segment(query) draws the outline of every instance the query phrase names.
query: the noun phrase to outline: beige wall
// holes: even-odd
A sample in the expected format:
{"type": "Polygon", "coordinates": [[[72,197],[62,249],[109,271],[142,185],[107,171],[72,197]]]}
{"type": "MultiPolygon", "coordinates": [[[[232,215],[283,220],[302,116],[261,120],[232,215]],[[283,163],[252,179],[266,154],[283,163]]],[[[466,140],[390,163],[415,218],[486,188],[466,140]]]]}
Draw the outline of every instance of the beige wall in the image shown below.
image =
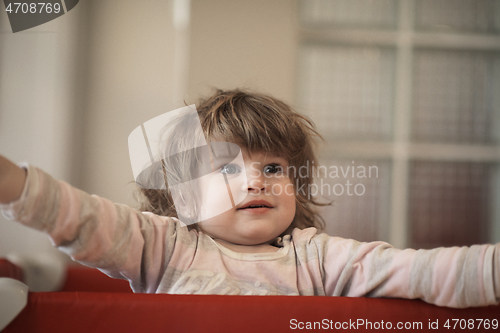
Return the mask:
{"type": "Polygon", "coordinates": [[[130,183],[133,179],[128,153],[127,138],[133,129],[151,118],[176,107],[172,101],[174,62],[175,34],[172,21],[172,1],[156,0],[140,1],[128,0],[105,1],[92,1],[90,5],[89,18],[88,83],[84,138],[81,146],[82,150],[81,187],[86,191],[97,194],[118,202],[133,203],[131,192],[134,186],[130,183]]]}
{"type": "MultiPolygon", "coordinates": [[[[46,24],[16,34],[12,33],[5,10],[0,11],[0,153],[17,162],[26,161],[43,169],[60,179],[71,182],[75,180],[72,164],[75,147],[81,127],[75,116],[83,112],[80,103],[83,93],[81,75],[83,71],[81,59],[85,23],[83,13],[86,8],[83,4],[80,8],[46,24]]],[[[0,256],[13,252],[24,254],[55,255],[60,252],[55,250],[45,235],[5,219],[0,214],[0,256]]]]}
{"type": "Polygon", "coordinates": [[[294,92],[297,40],[298,36],[296,2],[292,0],[254,0],[250,1],[238,0],[193,0],[192,5],[191,46],[189,81],[189,97],[191,101],[210,91],[210,86],[225,89],[240,87],[246,87],[269,93],[290,103],[294,103],[294,92]]]}

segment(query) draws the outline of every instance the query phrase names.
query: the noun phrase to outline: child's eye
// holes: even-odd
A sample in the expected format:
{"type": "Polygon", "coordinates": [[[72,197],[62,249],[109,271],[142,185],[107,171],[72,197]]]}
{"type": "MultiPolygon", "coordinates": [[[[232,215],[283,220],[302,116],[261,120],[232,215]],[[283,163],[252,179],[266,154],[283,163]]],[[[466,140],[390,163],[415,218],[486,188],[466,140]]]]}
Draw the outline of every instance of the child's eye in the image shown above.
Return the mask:
{"type": "Polygon", "coordinates": [[[241,172],[241,168],[238,165],[234,164],[227,164],[223,166],[220,168],[221,173],[228,174],[233,174],[241,172]]]}
{"type": "Polygon", "coordinates": [[[283,170],[282,166],[276,164],[272,164],[264,167],[264,172],[267,173],[282,173],[283,171],[283,170]]]}

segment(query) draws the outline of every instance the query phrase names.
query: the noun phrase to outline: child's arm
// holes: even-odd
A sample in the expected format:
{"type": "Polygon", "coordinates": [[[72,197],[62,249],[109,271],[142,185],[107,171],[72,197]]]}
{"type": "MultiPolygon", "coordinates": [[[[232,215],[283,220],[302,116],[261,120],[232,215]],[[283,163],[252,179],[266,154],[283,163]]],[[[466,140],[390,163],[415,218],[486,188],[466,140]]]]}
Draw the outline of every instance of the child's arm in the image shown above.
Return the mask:
{"type": "Polygon", "coordinates": [[[5,204],[17,200],[20,196],[24,186],[26,177],[26,171],[13,163],[4,157],[0,155],[0,202],[5,204]]]}
{"type": "Polygon", "coordinates": [[[144,214],[127,206],[113,203],[106,199],[91,195],[74,188],[64,182],[57,181],[39,169],[30,166],[26,172],[4,158],[0,160],[0,198],[5,215],[25,225],[47,233],[55,246],[76,260],[86,265],[98,268],[112,277],[128,279],[134,292],[155,292],[174,248],[178,224],[171,219],[150,214],[144,214]],[[22,178],[26,178],[26,186],[22,178]],[[22,192],[22,197],[16,201],[22,192]]]}
{"type": "Polygon", "coordinates": [[[397,249],[383,242],[363,243],[337,238],[331,238],[325,258],[324,269],[325,274],[324,279],[326,293],[331,295],[414,298],[442,306],[457,307],[481,306],[497,304],[500,297],[500,244],[465,247],[441,248],[429,250],[397,249]]]}

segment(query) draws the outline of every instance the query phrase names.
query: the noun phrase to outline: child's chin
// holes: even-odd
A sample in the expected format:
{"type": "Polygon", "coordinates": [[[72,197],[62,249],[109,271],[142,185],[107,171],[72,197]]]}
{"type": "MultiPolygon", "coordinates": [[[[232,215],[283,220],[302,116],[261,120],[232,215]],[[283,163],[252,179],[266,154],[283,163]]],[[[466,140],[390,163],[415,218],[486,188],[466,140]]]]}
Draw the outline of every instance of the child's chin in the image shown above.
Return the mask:
{"type": "Polygon", "coordinates": [[[265,228],[256,228],[249,231],[244,235],[245,240],[242,241],[246,243],[241,245],[256,245],[266,243],[272,241],[281,234],[274,231],[269,230],[265,228]]]}

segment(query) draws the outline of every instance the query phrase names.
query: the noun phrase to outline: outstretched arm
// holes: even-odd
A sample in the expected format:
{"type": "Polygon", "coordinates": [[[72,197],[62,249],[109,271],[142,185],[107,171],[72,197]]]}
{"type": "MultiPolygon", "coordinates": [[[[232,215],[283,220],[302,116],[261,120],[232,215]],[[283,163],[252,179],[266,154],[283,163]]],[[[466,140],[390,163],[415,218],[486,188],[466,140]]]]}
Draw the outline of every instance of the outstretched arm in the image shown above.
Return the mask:
{"type": "Polygon", "coordinates": [[[13,163],[4,157],[0,155],[0,203],[9,203],[18,199],[20,196],[24,186],[26,178],[26,171],[13,163]]]}
{"type": "Polygon", "coordinates": [[[500,244],[494,245],[476,245],[469,247],[438,248],[431,250],[398,250],[388,244],[380,242],[366,243],[360,243],[350,240],[332,238],[325,260],[325,277],[327,294],[350,296],[394,297],[405,298],[420,298],[427,302],[442,306],[455,307],[484,306],[498,303],[500,296],[500,244]]]}
{"type": "MultiPolygon", "coordinates": [[[[128,279],[134,292],[155,292],[175,247],[179,224],[170,218],[140,212],[125,205],[115,204],[108,200],[79,190],[62,181],[58,181],[39,169],[31,166],[25,171],[6,159],[0,158],[0,208],[6,216],[27,226],[47,233],[55,246],[69,255],[75,260],[92,267],[98,268],[112,277],[128,279]]],[[[180,230],[186,234],[188,230],[180,230]]]]}

